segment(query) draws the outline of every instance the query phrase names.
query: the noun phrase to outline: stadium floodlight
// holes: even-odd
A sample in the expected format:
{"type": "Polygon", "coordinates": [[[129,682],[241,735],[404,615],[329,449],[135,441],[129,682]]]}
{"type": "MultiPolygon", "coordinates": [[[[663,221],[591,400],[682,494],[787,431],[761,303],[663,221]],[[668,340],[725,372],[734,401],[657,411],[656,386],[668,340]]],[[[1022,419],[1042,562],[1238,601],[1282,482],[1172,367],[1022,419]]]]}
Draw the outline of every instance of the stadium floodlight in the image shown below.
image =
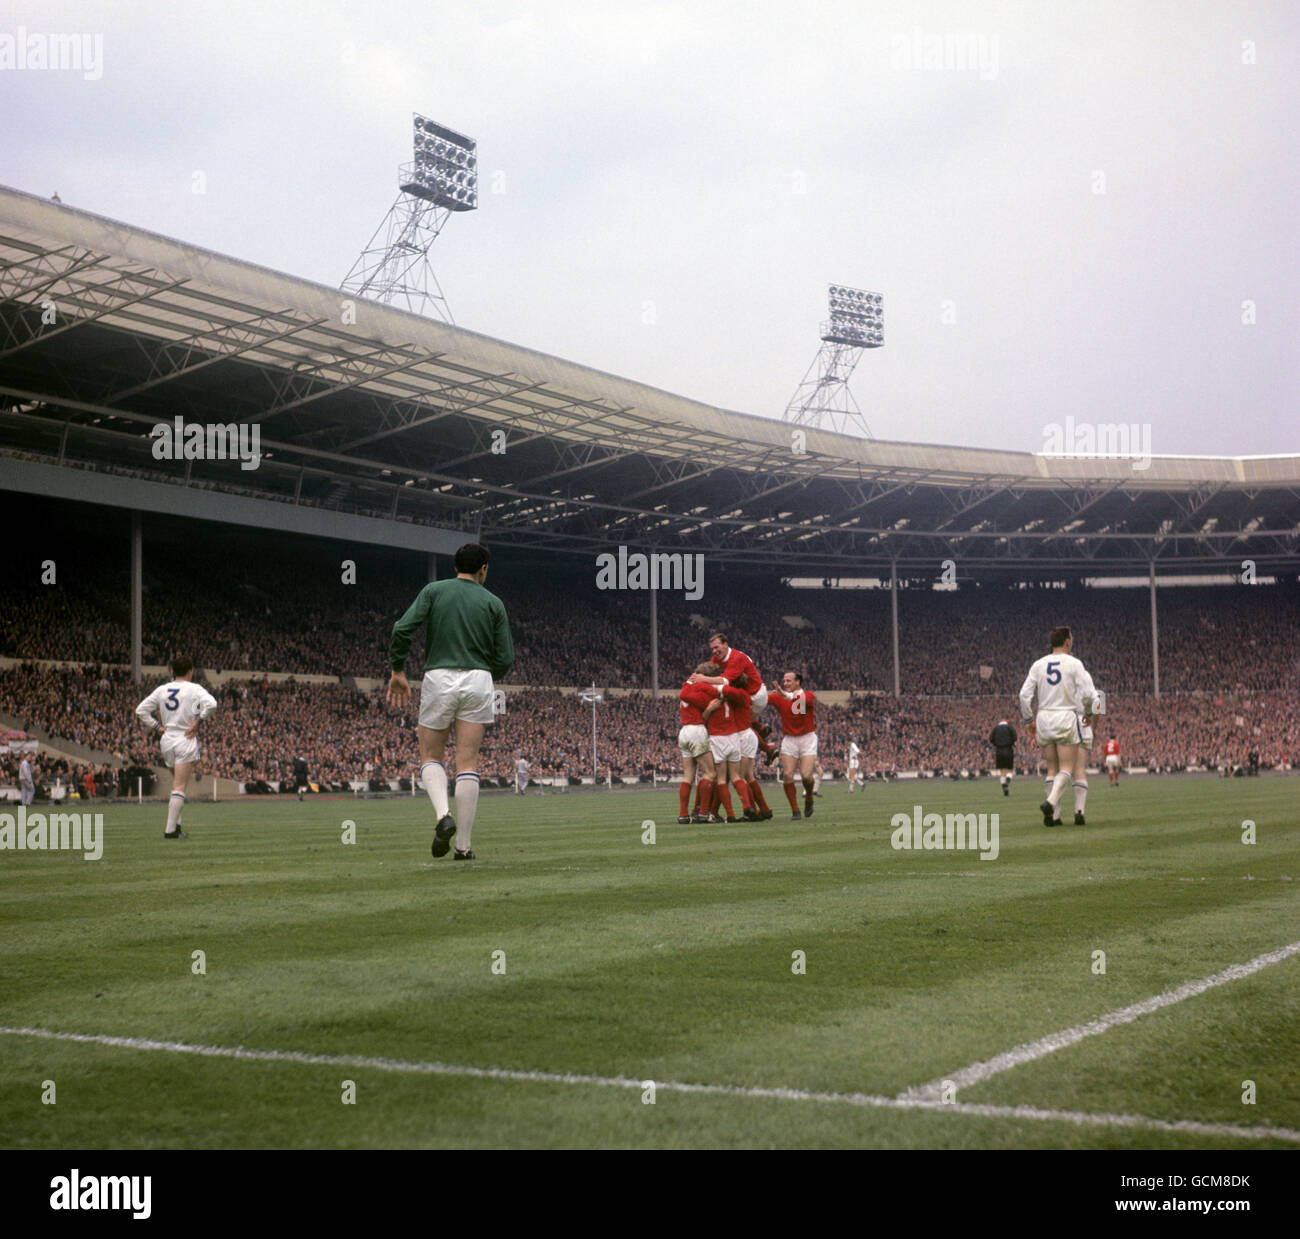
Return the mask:
{"type": "Polygon", "coordinates": [[[450,323],[454,321],[428,260],[428,251],[452,213],[476,210],[478,203],[477,142],[418,113],[413,120],[412,161],[399,167],[399,197],[340,287],[345,293],[397,305],[417,313],[433,313],[450,323]]]}
{"type": "Polygon", "coordinates": [[[883,296],[870,291],[831,283],[828,288],[829,320],[821,324],[822,347],[793,396],[783,416],[786,421],[829,429],[841,433],[861,432],[871,437],[870,429],[848,386],[848,381],[864,349],[883,347],[884,340],[883,296]]]}

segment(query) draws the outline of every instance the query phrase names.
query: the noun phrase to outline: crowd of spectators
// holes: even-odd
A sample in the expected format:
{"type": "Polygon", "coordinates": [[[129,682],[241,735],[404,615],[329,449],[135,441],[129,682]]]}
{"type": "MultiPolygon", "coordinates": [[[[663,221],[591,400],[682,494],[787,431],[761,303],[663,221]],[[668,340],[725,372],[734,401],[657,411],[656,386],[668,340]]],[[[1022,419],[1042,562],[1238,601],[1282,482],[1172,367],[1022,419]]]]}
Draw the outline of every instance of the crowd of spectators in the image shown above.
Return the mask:
{"type": "MultiPolygon", "coordinates": [[[[337,560],[296,563],[286,586],[286,566],[253,559],[212,571],[196,560],[161,552],[151,557],[144,599],[144,662],[157,665],[181,651],[206,670],[373,677],[385,675],[391,626],[413,599],[423,580],[387,567],[349,584],[337,560]]],[[[1065,622],[1075,631],[1075,652],[1109,694],[1143,694],[1154,687],[1148,591],[1110,588],[1028,589],[967,585],[953,592],[916,588],[899,590],[901,691],[912,696],[1013,696],[1051,628],[1065,622]]],[[[665,590],[658,597],[661,686],[701,658],[713,627],[723,627],[769,679],[792,667],[814,676],[823,688],[893,692],[890,596],[887,590],[812,590],[730,581],[718,573],[697,603],[665,590]]],[[[651,681],[648,595],[641,591],[597,590],[594,574],[501,571],[487,582],[508,607],[517,658],[506,684],[557,687],[591,684],[647,689],[651,681]]],[[[1300,588],[1292,581],[1274,585],[1201,586],[1158,589],[1160,685],[1163,692],[1300,690],[1300,588]]],[[[0,655],[116,664],[129,661],[129,621],[124,582],[92,568],[54,586],[14,587],[0,620],[0,655]]]]}
{"type": "MultiPolygon", "coordinates": [[[[488,776],[511,779],[517,753],[528,758],[535,778],[590,776],[592,707],[566,688],[596,684],[605,695],[596,711],[599,776],[673,778],[678,770],[676,686],[706,653],[709,633],[722,626],[771,682],[785,669],[799,669],[811,689],[850,691],[848,705],[818,708],[822,763],[828,773],[842,774],[849,739],[858,741],[866,771],[986,769],[992,762],[989,729],[1004,716],[1022,733],[1016,756],[1022,770],[1034,769],[1037,753],[1019,722],[1016,692],[1053,624],[1070,623],[1079,655],[1109,699],[1097,744],[1114,728],[1126,762],[1164,769],[1231,766],[1256,749],[1265,768],[1292,762],[1300,745],[1300,592],[1295,583],[1159,589],[1161,701],[1153,699],[1149,595],[1142,589],[964,587],[956,591],[899,590],[902,698],[892,697],[890,594],[881,590],[801,590],[714,578],[698,603],[666,590],[658,598],[661,698],[649,695],[649,601],[642,591],[598,591],[593,575],[501,573],[488,579],[510,614],[517,660],[504,684],[531,686],[509,694],[507,711],[488,732],[481,768],[488,776]]],[[[175,652],[190,655],[221,708],[202,728],[203,772],[250,784],[289,779],[297,758],[324,787],[409,777],[418,767],[414,718],[384,704],[391,623],[412,602],[421,582],[390,567],[354,584],[321,560],[287,568],[257,560],[213,572],[177,553],[153,556],[144,607],[145,663],[165,663],[175,652]],[[259,679],[264,672],[344,677],[330,684],[259,679]],[[352,685],[354,675],[380,682],[368,692],[352,685]]],[[[111,755],[114,769],[155,766],[159,754],[133,713],[152,683],[133,686],[125,669],[128,625],[122,580],[104,575],[91,559],[72,581],[12,590],[0,619],[0,655],[78,663],[63,669],[26,663],[0,671],[0,709],[56,737],[111,755]]],[[[81,787],[86,769],[57,772],[81,787]]],[[[421,636],[407,668],[418,671],[421,636]]]]}
{"type": "MultiPolygon", "coordinates": [[[[211,688],[220,709],[201,726],[201,771],[248,784],[291,780],[295,759],[305,760],[313,783],[342,790],[356,780],[379,782],[412,777],[419,765],[415,727],[419,694],[407,713],[386,706],[382,686],[367,693],[346,685],[230,679],[211,688]]],[[[818,704],[817,720],[822,766],[833,777],[844,774],[849,740],[860,744],[864,770],[871,774],[921,769],[939,773],[990,768],[993,760],[988,735],[999,718],[1008,718],[1020,734],[1016,762],[1023,773],[1037,768],[1037,752],[1011,699],[906,697],[857,694],[843,705],[818,704]]],[[[1230,695],[1112,696],[1097,729],[1096,750],[1112,731],[1120,738],[1125,763],[1167,770],[1241,763],[1254,748],[1264,769],[1292,763],[1300,749],[1300,703],[1288,692],[1230,695]]],[[[111,754],[113,769],[157,765],[159,753],[133,712],[151,685],[135,687],[123,670],[100,668],[53,668],[22,664],[0,671],[0,702],[26,726],[111,754]]],[[[479,768],[485,776],[510,780],[517,753],[527,757],[536,778],[579,778],[592,773],[592,705],[577,695],[548,688],[508,693],[505,712],[487,732],[479,768]]],[[[674,697],[607,693],[595,708],[599,777],[673,778],[680,767],[675,743],[680,717],[674,697]]],[[[80,785],[85,768],[76,768],[64,779],[80,785]]]]}

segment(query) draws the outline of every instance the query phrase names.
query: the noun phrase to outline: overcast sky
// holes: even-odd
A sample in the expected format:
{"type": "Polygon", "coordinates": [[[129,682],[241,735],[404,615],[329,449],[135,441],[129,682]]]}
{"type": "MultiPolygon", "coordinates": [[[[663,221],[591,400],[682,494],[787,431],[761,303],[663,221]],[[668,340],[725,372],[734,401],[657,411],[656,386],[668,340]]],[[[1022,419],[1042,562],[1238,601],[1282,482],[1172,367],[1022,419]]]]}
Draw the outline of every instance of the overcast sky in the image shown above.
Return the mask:
{"type": "Polygon", "coordinates": [[[1148,422],[1155,455],[1300,452],[1299,244],[1300,6],[1291,0],[1003,3],[790,3],[453,0],[85,4],[0,0],[0,182],[291,274],[337,286],[392,204],[416,110],[478,140],[482,181],[479,211],[453,217],[433,249],[434,267],[459,325],[731,409],[778,418],[816,355],[830,281],[884,294],[886,347],[863,355],[851,385],[876,438],[1043,451],[1053,422],[1148,422]],[[103,36],[97,73],[4,67],[4,37],[25,33],[103,36]]]}

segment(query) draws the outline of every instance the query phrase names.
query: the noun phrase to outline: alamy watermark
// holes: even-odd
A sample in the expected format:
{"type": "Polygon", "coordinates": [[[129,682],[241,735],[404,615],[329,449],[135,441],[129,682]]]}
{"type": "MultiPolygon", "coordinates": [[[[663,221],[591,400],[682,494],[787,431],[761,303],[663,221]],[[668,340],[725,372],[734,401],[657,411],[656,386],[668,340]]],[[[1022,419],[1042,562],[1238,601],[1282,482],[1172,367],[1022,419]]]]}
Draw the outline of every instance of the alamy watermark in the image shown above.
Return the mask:
{"type": "Polygon", "coordinates": [[[19,805],[18,814],[0,813],[0,850],[43,850],[82,851],[86,860],[98,860],[102,857],[103,837],[103,814],[52,812],[48,814],[37,812],[28,813],[26,805],[19,805]]]}
{"type": "Polygon", "coordinates": [[[31,31],[20,25],[15,32],[0,32],[0,71],[36,71],[81,72],[85,81],[99,81],[103,73],[103,35],[86,33],[44,33],[31,31]]]}
{"type": "Polygon", "coordinates": [[[623,589],[632,590],[664,590],[683,591],[687,600],[696,601],[704,596],[704,556],[700,553],[655,553],[631,552],[625,545],[619,547],[617,554],[606,552],[596,557],[596,588],[603,590],[623,589]]]}
{"type": "Polygon", "coordinates": [[[1052,423],[1044,427],[1044,455],[1072,459],[1130,459],[1134,471],[1145,471],[1151,464],[1151,424],[1076,422],[1072,415],[1067,415],[1064,424],[1052,423]]]}
{"type": "Polygon", "coordinates": [[[891,68],[903,71],[940,71],[977,73],[981,80],[990,81],[997,78],[999,70],[999,41],[997,36],[953,31],[948,28],[939,33],[916,26],[908,33],[898,32],[891,38],[891,68]]]}
{"type": "Polygon", "coordinates": [[[999,814],[924,813],[920,804],[914,806],[912,817],[900,812],[891,817],[891,845],[896,850],[979,850],[981,860],[995,860],[999,854],[999,814]]]}
{"type": "Polygon", "coordinates": [[[260,425],[243,423],[217,424],[187,423],[178,415],[173,424],[157,423],[149,433],[155,440],[152,449],[153,458],[160,460],[216,460],[239,459],[241,470],[256,470],[260,463],[260,425]]]}

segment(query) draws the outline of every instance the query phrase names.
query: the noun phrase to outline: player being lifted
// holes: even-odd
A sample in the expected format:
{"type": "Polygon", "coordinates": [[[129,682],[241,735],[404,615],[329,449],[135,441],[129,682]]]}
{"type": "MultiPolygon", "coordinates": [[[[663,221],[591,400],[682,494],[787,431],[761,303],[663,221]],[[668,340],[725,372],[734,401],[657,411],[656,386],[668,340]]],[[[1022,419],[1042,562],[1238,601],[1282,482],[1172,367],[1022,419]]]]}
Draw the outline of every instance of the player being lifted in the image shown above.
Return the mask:
{"type": "Polygon", "coordinates": [[[186,790],[191,772],[201,753],[196,734],[199,722],[208,717],[217,709],[218,703],[202,686],[193,683],[193,663],[188,657],[176,657],[171,662],[172,680],[158,687],[137,706],[136,713],[151,732],[159,734],[161,751],[165,764],[174,772],[164,836],[169,839],[184,839],[189,836],[181,829],[181,819],[186,799],[186,790]]]}
{"type": "Polygon", "coordinates": [[[780,715],[784,734],[780,749],[783,787],[792,810],[792,821],[801,819],[794,788],[794,775],[797,762],[804,791],[803,817],[812,817],[814,812],[814,777],[818,744],[815,726],[815,694],[803,689],[801,673],[787,671],[780,686],[774,685],[774,693],[769,699],[780,715]]]}
{"type": "Polygon", "coordinates": [[[1085,775],[1079,776],[1077,762],[1084,740],[1084,727],[1090,725],[1096,699],[1093,681],[1081,662],[1072,655],[1073,638],[1069,628],[1061,625],[1050,632],[1051,653],[1037,660],[1031,667],[1020,692],[1021,714],[1031,735],[1036,736],[1048,766],[1048,797],[1040,804],[1045,826],[1060,825],[1059,804],[1066,785],[1074,784],[1075,824],[1085,825],[1084,809],[1088,787],[1085,775]],[[1031,705],[1037,696],[1036,718],[1031,705]]]}
{"type": "Polygon", "coordinates": [[[1120,744],[1112,732],[1104,746],[1104,753],[1109,785],[1113,787],[1118,785],[1120,765],[1120,744]]]}
{"type": "Polygon", "coordinates": [[[470,543],[458,548],[454,558],[456,577],[427,584],[393,628],[390,650],[391,677],[387,697],[389,704],[405,707],[412,692],[403,670],[413,634],[422,624],[425,628],[425,667],[417,729],[422,763],[419,773],[438,817],[431,849],[434,858],[445,856],[455,835],[457,860],[474,860],[471,837],[479,795],[478,757],[486,726],[493,722],[494,677],[504,677],[514,662],[514,650],[504,605],[483,587],[490,557],[486,547],[470,543]],[[448,735],[454,722],[456,730],[456,818],[450,815],[444,754],[448,735]]]}

